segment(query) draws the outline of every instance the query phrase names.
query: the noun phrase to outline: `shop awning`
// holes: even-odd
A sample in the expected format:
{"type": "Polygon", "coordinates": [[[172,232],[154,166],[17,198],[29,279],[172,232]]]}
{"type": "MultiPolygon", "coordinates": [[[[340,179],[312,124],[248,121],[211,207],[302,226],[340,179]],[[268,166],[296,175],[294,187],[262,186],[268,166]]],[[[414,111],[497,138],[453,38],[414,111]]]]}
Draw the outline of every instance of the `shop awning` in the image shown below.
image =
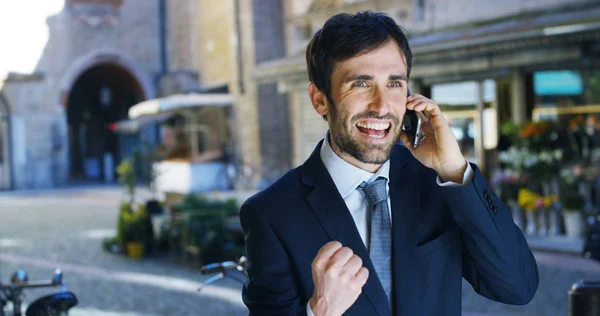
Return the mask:
{"type": "Polygon", "coordinates": [[[229,94],[190,93],[192,94],[181,94],[144,101],[135,105],[130,108],[128,113],[131,120],[140,117],[150,115],[154,115],[167,112],[172,112],[188,108],[208,106],[217,106],[215,107],[231,106],[234,101],[234,95],[229,94]]]}
{"type": "Polygon", "coordinates": [[[174,113],[160,113],[162,114],[141,116],[134,119],[124,120],[119,121],[111,124],[110,129],[114,132],[120,134],[134,134],[138,133],[141,128],[147,125],[155,123],[160,123],[168,119],[174,115],[174,113]]]}

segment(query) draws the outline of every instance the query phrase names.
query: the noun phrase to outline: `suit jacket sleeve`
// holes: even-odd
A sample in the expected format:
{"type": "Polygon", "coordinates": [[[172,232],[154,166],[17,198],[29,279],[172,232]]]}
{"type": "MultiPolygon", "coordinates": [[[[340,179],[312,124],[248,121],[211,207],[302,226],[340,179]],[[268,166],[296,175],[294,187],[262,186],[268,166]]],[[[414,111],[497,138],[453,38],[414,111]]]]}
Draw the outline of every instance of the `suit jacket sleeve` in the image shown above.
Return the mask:
{"type": "Polygon", "coordinates": [[[282,244],[265,217],[253,204],[246,202],[242,207],[240,213],[241,225],[245,235],[248,263],[247,268],[249,280],[244,286],[242,292],[242,298],[249,310],[251,315],[307,315],[306,303],[302,304],[299,294],[289,258],[282,244]]]}
{"type": "Polygon", "coordinates": [[[508,304],[523,305],[531,301],[537,289],[539,281],[537,265],[534,257],[521,230],[514,224],[510,211],[494,193],[481,173],[473,164],[474,174],[472,181],[465,186],[443,188],[444,196],[453,216],[463,233],[463,276],[473,287],[476,292],[490,299],[508,304]]]}

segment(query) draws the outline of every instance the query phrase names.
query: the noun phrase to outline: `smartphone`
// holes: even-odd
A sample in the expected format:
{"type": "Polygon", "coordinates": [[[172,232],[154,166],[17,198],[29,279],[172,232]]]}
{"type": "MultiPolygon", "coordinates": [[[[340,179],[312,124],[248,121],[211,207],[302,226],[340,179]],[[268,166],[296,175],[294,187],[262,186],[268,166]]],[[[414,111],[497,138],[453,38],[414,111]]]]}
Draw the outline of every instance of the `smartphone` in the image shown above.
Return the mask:
{"type": "MultiPolygon", "coordinates": [[[[407,135],[411,145],[414,148],[416,148],[423,137],[421,129],[421,123],[422,125],[421,117],[413,110],[406,110],[403,120],[402,129],[407,135]]],[[[408,91],[408,96],[412,95],[409,89],[408,91]]]]}

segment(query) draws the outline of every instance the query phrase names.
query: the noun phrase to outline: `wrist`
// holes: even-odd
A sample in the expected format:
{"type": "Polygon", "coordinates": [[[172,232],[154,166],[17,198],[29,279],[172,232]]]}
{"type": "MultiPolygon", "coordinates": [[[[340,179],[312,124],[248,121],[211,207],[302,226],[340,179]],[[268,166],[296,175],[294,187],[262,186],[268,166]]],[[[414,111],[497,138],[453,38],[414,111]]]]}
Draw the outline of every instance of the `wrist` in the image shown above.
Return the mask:
{"type": "Polygon", "coordinates": [[[328,310],[327,305],[323,300],[321,300],[317,299],[313,296],[309,301],[308,303],[312,312],[313,312],[314,316],[324,316],[335,315],[330,311],[328,310]]]}
{"type": "Polygon", "coordinates": [[[456,163],[449,166],[443,168],[438,174],[443,183],[448,181],[456,183],[462,183],[463,181],[464,175],[467,169],[467,162],[463,159],[461,163],[456,163]]]}

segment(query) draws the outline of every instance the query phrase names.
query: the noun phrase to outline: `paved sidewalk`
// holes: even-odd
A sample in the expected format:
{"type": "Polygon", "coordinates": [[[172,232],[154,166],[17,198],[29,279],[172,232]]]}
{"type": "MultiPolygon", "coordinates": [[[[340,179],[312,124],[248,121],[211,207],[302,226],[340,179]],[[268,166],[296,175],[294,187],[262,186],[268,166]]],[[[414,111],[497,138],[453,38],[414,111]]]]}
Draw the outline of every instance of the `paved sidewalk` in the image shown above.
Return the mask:
{"type": "Polygon", "coordinates": [[[554,252],[569,254],[579,256],[581,256],[585,242],[585,238],[572,238],[564,236],[526,236],[529,245],[531,249],[536,250],[554,252]]]}

